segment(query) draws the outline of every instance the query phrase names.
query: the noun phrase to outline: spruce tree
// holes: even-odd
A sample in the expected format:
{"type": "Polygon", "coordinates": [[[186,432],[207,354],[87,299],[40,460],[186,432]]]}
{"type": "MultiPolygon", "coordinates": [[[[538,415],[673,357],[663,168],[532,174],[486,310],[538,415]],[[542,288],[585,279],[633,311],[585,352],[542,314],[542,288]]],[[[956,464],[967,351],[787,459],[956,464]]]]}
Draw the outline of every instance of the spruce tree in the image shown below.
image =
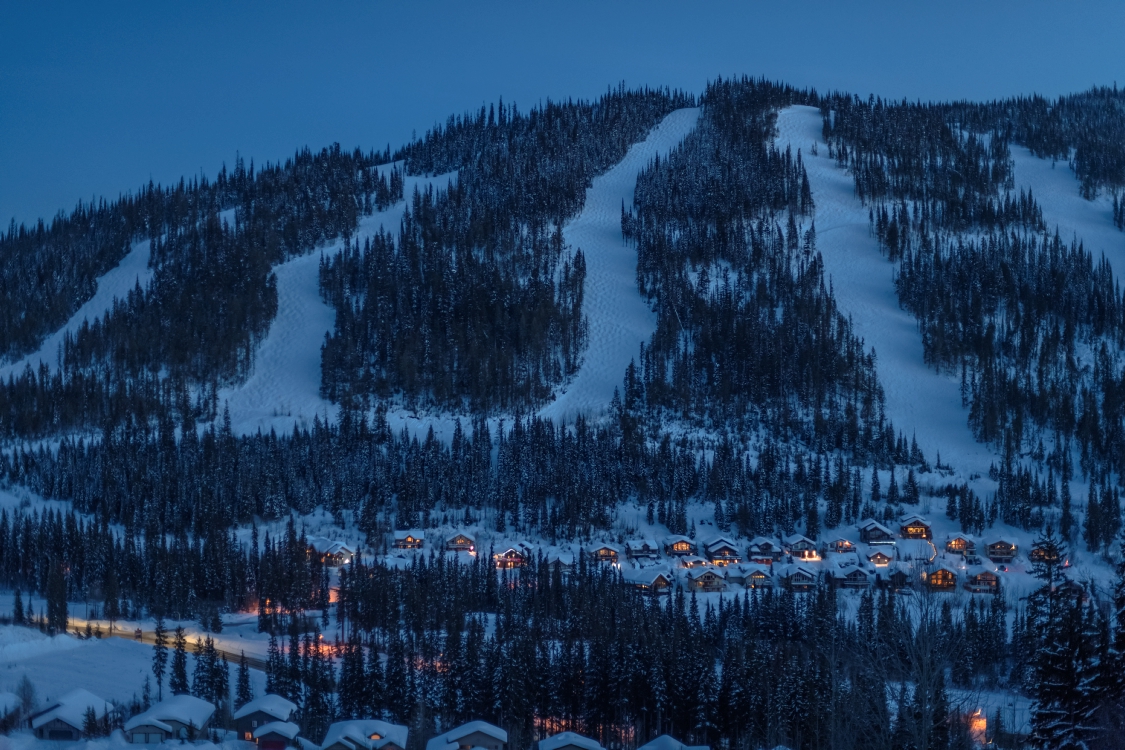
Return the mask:
{"type": "Polygon", "coordinates": [[[189,694],[189,686],[187,672],[186,636],[182,626],[177,626],[174,632],[174,649],[171,662],[171,673],[169,687],[173,695],[189,694]]]}
{"type": "Polygon", "coordinates": [[[236,695],[234,705],[236,710],[241,708],[254,699],[252,687],[250,681],[250,671],[244,649],[240,653],[236,681],[237,679],[236,695]]]}
{"type": "Polygon", "coordinates": [[[165,628],[163,617],[157,616],[154,633],[154,647],[152,669],[157,684],[158,700],[162,700],[163,680],[168,659],[167,638],[167,632],[165,628]]]}

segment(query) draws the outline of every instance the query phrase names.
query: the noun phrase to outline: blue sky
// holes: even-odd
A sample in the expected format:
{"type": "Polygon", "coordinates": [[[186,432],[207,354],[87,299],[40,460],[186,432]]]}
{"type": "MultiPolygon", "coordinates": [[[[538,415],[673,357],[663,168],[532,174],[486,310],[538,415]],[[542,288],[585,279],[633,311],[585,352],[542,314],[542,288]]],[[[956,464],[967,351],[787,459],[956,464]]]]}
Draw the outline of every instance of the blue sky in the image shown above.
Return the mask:
{"type": "Polygon", "coordinates": [[[517,3],[355,2],[299,3],[20,3],[3,0],[0,12],[0,220],[34,221],[94,195],[112,197],[148,181],[168,182],[201,172],[212,175],[238,153],[258,161],[283,159],[300,146],[394,147],[441,119],[500,97],[526,106],[546,98],[593,97],[619,81],[699,90],[716,75],[762,75],[800,85],[909,99],[988,98],[1034,92],[1053,95],[1125,80],[1125,2],[1088,2],[1065,5],[1032,2],[914,3],[889,2],[709,3],[609,2],[517,3]]]}

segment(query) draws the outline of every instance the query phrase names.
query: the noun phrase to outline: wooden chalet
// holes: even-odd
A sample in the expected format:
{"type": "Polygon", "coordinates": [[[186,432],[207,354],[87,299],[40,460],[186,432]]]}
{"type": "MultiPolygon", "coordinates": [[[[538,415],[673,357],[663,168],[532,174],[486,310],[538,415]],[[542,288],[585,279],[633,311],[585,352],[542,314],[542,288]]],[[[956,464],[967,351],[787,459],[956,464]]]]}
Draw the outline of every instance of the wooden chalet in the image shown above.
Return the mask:
{"type": "Polygon", "coordinates": [[[957,585],[957,573],[951,568],[940,566],[930,571],[923,574],[923,579],[926,584],[931,590],[946,591],[955,589],[957,585]]]}
{"type": "Polygon", "coordinates": [[[507,744],[508,738],[506,731],[495,726],[482,721],[473,721],[428,740],[425,750],[469,750],[474,747],[482,750],[503,750],[507,744]]]}
{"type": "Polygon", "coordinates": [[[809,591],[815,587],[817,580],[817,574],[814,569],[798,564],[788,564],[780,567],[776,574],[778,581],[785,587],[793,591],[809,591]]]}
{"type": "Polygon", "coordinates": [[[945,544],[945,550],[950,553],[963,555],[974,554],[976,545],[974,538],[966,534],[960,533],[954,533],[947,536],[945,544]]]}
{"type": "Polygon", "coordinates": [[[285,722],[275,721],[258,728],[253,734],[253,739],[257,744],[260,750],[284,750],[289,747],[297,746],[299,730],[298,725],[292,722],[285,722]]]}
{"type": "Polygon", "coordinates": [[[844,588],[858,589],[869,588],[872,584],[874,576],[873,572],[857,565],[847,565],[849,566],[837,567],[832,572],[832,582],[839,587],[844,588]]]}
{"type": "Polygon", "coordinates": [[[1040,545],[1034,545],[1028,554],[1029,561],[1033,563],[1050,564],[1055,564],[1059,562],[1058,548],[1054,546],[1049,547],[1040,545]]]}
{"type": "Polygon", "coordinates": [[[820,556],[817,551],[816,542],[800,534],[794,534],[785,538],[784,543],[784,548],[788,554],[795,559],[806,560],[818,560],[820,556]]]}
{"type": "Polygon", "coordinates": [[[254,741],[254,733],[260,728],[268,724],[276,722],[287,722],[296,714],[298,706],[280,695],[266,694],[247,703],[235,712],[232,718],[238,739],[245,741],[254,741]]]}
{"type": "Polygon", "coordinates": [[[106,701],[83,689],[79,688],[68,693],[42,710],[29,716],[30,725],[36,738],[44,740],[76,742],[82,738],[86,712],[92,708],[99,719],[105,716],[111,707],[106,701]]]}
{"type": "Polygon", "coordinates": [[[879,549],[867,549],[863,556],[871,564],[880,568],[889,566],[894,561],[893,557],[883,550],[879,549]]]}
{"type": "Polygon", "coordinates": [[[724,570],[728,582],[741,585],[749,589],[769,588],[773,586],[773,578],[771,572],[770,565],[758,563],[744,563],[727,567],[724,570]]]}
{"type": "MultiPolygon", "coordinates": [[[[321,745],[322,750],[406,750],[409,733],[408,727],[374,719],[353,719],[333,723],[329,726],[321,745]]],[[[309,745],[297,745],[302,748],[309,745]]]]}
{"type": "Polygon", "coordinates": [[[546,558],[547,565],[552,569],[556,568],[565,576],[571,575],[575,567],[575,557],[573,553],[562,551],[553,551],[548,554],[546,558]]]}
{"type": "Polygon", "coordinates": [[[308,555],[319,559],[322,564],[331,567],[337,567],[349,563],[354,557],[357,551],[350,545],[340,541],[326,539],[321,537],[311,537],[308,541],[308,555]]]}
{"type": "Polygon", "coordinates": [[[526,565],[528,557],[525,549],[513,547],[510,547],[502,552],[493,554],[493,559],[497,569],[511,569],[520,568],[526,565]]]}
{"type": "Polygon", "coordinates": [[[424,531],[415,529],[409,530],[398,530],[394,531],[393,546],[396,549],[412,550],[423,549],[425,537],[424,531]]]}
{"type": "Polygon", "coordinates": [[[209,702],[197,697],[181,693],[155,704],[145,711],[131,718],[124,724],[123,731],[131,744],[156,744],[174,740],[192,740],[203,737],[210,726],[216,707],[209,702]]]}
{"type": "Polygon", "coordinates": [[[836,537],[829,542],[826,546],[826,551],[837,554],[848,554],[856,551],[856,546],[852,541],[844,537],[836,537]]]}
{"type": "Polygon", "coordinates": [[[881,571],[877,573],[879,585],[892,591],[902,591],[911,588],[915,582],[915,578],[906,567],[899,565],[894,565],[885,570],[881,571]]]}
{"type": "Polygon", "coordinates": [[[735,544],[730,540],[724,537],[720,537],[705,544],[705,550],[707,558],[716,565],[723,566],[741,563],[741,556],[735,544]]]}
{"type": "Polygon", "coordinates": [[[974,567],[967,571],[964,587],[972,593],[998,593],[1000,580],[998,573],[979,567],[974,567]]]}
{"type": "Polygon", "coordinates": [[[900,534],[903,539],[915,539],[932,540],[932,528],[930,523],[922,517],[917,515],[911,515],[902,521],[900,528],[900,534]]]}
{"type": "Polygon", "coordinates": [[[1090,598],[1088,589],[1081,584],[1073,580],[1067,579],[1055,587],[1055,591],[1059,597],[1082,603],[1087,603],[1090,598]]]}
{"type": "Polygon", "coordinates": [[[604,563],[615,564],[619,562],[620,550],[615,546],[608,544],[602,544],[592,549],[589,554],[592,562],[597,563],[604,563]]]}
{"type": "Polygon", "coordinates": [[[655,541],[651,539],[643,539],[639,540],[626,541],[626,555],[631,560],[655,560],[659,558],[659,548],[655,541]]]}
{"type": "Polygon", "coordinates": [[[458,551],[475,552],[475,542],[474,538],[463,532],[457,532],[446,537],[444,547],[446,551],[458,551]]]}
{"type": "Polygon", "coordinates": [[[783,553],[783,549],[778,541],[764,537],[756,537],[749,544],[747,558],[750,562],[764,564],[771,564],[780,560],[783,553]]]}
{"type": "Polygon", "coordinates": [[[986,556],[994,562],[1003,563],[1011,562],[1016,556],[1018,550],[1017,543],[1012,539],[1005,537],[1001,537],[987,544],[986,549],[986,556]]]}
{"type": "Polygon", "coordinates": [[[680,567],[688,569],[706,567],[711,565],[709,561],[704,558],[694,555],[678,557],[678,563],[680,567]]]}
{"type": "Polygon", "coordinates": [[[667,594],[671,591],[672,580],[669,573],[651,568],[624,571],[623,578],[625,584],[636,590],[649,595],[660,595],[667,594]]]}
{"type": "Polygon", "coordinates": [[[713,567],[706,568],[694,568],[687,571],[686,576],[688,583],[692,589],[703,592],[720,592],[726,590],[726,583],[723,576],[713,567]]]}
{"type": "Polygon", "coordinates": [[[861,542],[874,545],[885,544],[895,544],[895,539],[894,534],[885,526],[873,520],[868,520],[863,522],[859,526],[859,533],[861,542]]]}
{"type": "Polygon", "coordinates": [[[687,556],[696,555],[698,550],[697,546],[694,541],[689,538],[684,536],[677,535],[668,537],[663,540],[663,549],[665,554],[669,556],[687,556]]]}

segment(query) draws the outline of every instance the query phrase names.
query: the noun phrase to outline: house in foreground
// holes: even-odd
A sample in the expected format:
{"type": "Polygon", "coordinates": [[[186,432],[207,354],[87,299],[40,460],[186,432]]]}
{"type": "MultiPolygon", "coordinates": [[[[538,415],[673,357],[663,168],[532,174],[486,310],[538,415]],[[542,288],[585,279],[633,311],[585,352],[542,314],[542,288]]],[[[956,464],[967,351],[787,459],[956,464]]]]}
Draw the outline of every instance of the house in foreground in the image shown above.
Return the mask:
{"type": "Polygon", "coordinates": [[[675,739],[668,735],[662,735],[642,746],[637,750],[710,750],[710,746],[689,746],[675,739]]]}
{"type": "MultiPolygon", "coordinates": [[[[506,731],[483,721],[473,721],[430,739],[426,746],[426,750],[471,750],[476,747],[485,750],[503,750],[507,742],[507,735],[506,731]]],[[[326,746],[321,750],[331,750],[326,746]]]]}
{"type": "Polygon", "coordinates": [[[563,732],[538,741],[538,750],[604,750],[598,741],[578,734],[574,732],[563,732]]]}
{"type": "Polygon", "coordinates": [[[297,705],[282,696],[271,694],[266,694],[245,704],[234,713],[233,718],[234,725],[238,738],[245,741],[254,741],[255,732],[260,728],[268,724],[276,722],[288,722],[295,714],[297,710],[297,705]]]}
{"type": "Polygon", "coordinates": [[[31,728],[38,739],[61,741],[76,741],[81,739],[83,727],[87,710],[92,708],[99,718],[106,714],[110,707],[104,700],[83,689],[77,689],[66,694],[43,710],[31,716],[31,728]]]}
{"type": "Polygon", "coordinates": [[[1011,562],[1016,556],[1018,548],[1016,541],[1014,539],[1006,537],[999,537],[987,544],[987,557],[994,562],[1011,562]]]}
{"type": "Polygon", "coordinates": [[[405,750],[409,731],[408,727],[374,719],[361,719],[336,722],[330,725],[321,744],[322,750],[405,750]]]}
{"type": "Polygon", "coordinates": [[[209,727],[216,707],[209,702],[191,695],[182,694],[173,696],[152,706],[147,710],[129,719],[124,726],[124,733],[131,744],[156,744],[171,740],[190,740],[201,736],[209,727]]]}
{"type": "Polygon", "coordinates": [[[298,740],[299,728],[295,723],[275,721],[265,724],[253,732],[253,741],[258,744],[260,750],[285,750],[285,748],[297,746],[298,740]]]}

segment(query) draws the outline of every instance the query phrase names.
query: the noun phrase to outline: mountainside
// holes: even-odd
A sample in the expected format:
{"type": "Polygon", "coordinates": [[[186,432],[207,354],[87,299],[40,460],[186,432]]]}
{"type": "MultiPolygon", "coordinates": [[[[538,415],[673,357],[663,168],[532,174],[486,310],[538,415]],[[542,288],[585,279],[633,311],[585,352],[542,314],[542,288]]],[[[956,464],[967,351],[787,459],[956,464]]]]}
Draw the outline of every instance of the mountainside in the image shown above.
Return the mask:
{"type": "Polygon", "coordinates": [[[549,731],[573,729],[628,748],[666,731],[699,743],[729,740],[739,747],[969,748],[977,709],[988,713],[989,740],[1049,747],[1109,747],[1125,716],[1125,566],[1121,539],[1125,452],[1125,93],[1101,88],[1064,98],[918,104],[827,94],[747,78],[712,81],[703,93],[615,88],[596,101],[548,102],[525,112],[503,102],[452,118],[394,152],[300,151],[285,164],[247,167],[130,195],[0,235],[0,477],[28,500],[0,512],[0,582],[46,599],[50,627],[65,626],[65,601],[91,598],[132,617],[216,618],[219,611],[258,611],[260,627],[300,652],[299,614],[316,609],[338,636],[338,679],[271,653],[268,685],[299,703],[303,730],[318,732],[334,713],[383,715],[423,735],[457,720],[501,717],[520,747],[549,731]],[[358,547],[356,561],[340,567],[306,537],[316,531],[358,547]],[[990,712],[1014,694],[1036,702],[1016,727],[990,712]],[[396,530],[426,533],[424,552],[394,552],[396,530]],[[444,549],[445,536],[471,534],[474,554],[444,549]],[[653,593],[660,577],[676,592],[663,607],[653,593]],[[877,560],[881,532],[899,542],[877,560]],[[613,550],[614,567],[597,564],[596,550],[613,550]]]}

